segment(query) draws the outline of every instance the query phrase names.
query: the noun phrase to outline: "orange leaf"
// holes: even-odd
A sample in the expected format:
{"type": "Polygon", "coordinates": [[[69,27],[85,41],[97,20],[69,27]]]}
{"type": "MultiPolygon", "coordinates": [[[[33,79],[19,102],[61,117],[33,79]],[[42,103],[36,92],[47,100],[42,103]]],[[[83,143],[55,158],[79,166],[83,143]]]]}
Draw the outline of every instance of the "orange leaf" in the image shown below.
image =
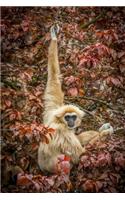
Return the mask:
{"type": "Polygon", "coordinates": [[[83,89],[79,89],[79,96],[84,96],[85,95],[85,91],[83,89]]]}
{"type": "Polygon", "coordinates": [[[20,176],[22,177],[18,177],[17,180],[17,185],[28,185],[32,182],[31,181],[27,176],[20,176]]]}

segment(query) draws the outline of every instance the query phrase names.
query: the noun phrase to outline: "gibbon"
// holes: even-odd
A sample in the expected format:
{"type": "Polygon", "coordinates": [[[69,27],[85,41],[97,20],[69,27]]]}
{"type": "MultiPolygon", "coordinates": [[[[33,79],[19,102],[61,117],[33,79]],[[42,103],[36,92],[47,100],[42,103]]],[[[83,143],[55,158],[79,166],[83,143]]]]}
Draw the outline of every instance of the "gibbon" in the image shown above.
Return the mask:
{"type": "MultiPolygon", "coordinates": [[[[58,57],[57,40],[56,36],[60,28],[56,25],[51,27],[51,40],[49,48],[48,59],[48,78],[44,98],[45,105],[45,109],[43,119],[44,124],[49,127],[55,129],[55,133],[49,139],[49,144],[41,142],[38,151],[38,162],[39,166],[42,171],[55,172],[58,161],[59,156],[63,154],[70,157],[72,164],[78,163],[80,155],[85,152],[85,148],[81,145],[84,145],[94,138],[91,136],[93,133],[88,134],[88,132],[82,133],[79,136],[75,135],[75,130],[81,123],[82,118],[85,114],[84,112],[74,105],[64,105],[64,95],[61,88],[61,80],[59,64],[58,57]],[[86,139],[85,134],[87,137],[86,139]]],[[[100,132],[94,132],[96,138],[97,140],[97,134],[100,138],[100,132]]]]}

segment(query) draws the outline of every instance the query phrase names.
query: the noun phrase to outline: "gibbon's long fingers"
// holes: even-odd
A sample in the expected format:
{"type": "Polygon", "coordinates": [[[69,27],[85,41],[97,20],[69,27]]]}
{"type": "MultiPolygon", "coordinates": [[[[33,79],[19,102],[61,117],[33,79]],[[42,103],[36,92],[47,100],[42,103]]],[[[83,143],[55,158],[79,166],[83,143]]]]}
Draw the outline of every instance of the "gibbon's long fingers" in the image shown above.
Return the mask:
{"type": "Polygon", "coordinates": [[[57,40],[57,35],[59,32],[59,27],[57,23],[56,25],[52,26],[50,30],[51,35],[51,39],[56,40],[57,40]]]}

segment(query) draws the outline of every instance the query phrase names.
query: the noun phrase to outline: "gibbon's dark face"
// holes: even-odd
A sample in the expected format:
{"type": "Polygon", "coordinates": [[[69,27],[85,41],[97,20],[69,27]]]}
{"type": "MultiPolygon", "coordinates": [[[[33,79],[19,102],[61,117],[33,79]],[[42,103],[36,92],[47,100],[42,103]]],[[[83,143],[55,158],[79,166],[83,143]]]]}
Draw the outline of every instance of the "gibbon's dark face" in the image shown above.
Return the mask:
{"type": "Polygon", "coordinates": [[[64,120],[69,129],[73,129],[77,127],[80,123],[80,121],[82,120],[78,119],[78,117],[76,113],[66,113],[64,117],[64,120]]]}

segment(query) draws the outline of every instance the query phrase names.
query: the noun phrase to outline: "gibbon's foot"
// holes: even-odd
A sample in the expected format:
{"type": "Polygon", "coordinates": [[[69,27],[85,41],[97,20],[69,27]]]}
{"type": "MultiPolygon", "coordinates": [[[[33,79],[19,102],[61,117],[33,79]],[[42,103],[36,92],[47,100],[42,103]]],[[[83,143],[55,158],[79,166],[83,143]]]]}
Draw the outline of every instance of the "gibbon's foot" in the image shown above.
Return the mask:
{"type": "Polygon", "coordinates": [[[55,40],[57,39],[57,35],[59,32],[59,28],[58,24],[56,24],[52,26],[50,30],[51,36],[52,39],[55,40]]]}

